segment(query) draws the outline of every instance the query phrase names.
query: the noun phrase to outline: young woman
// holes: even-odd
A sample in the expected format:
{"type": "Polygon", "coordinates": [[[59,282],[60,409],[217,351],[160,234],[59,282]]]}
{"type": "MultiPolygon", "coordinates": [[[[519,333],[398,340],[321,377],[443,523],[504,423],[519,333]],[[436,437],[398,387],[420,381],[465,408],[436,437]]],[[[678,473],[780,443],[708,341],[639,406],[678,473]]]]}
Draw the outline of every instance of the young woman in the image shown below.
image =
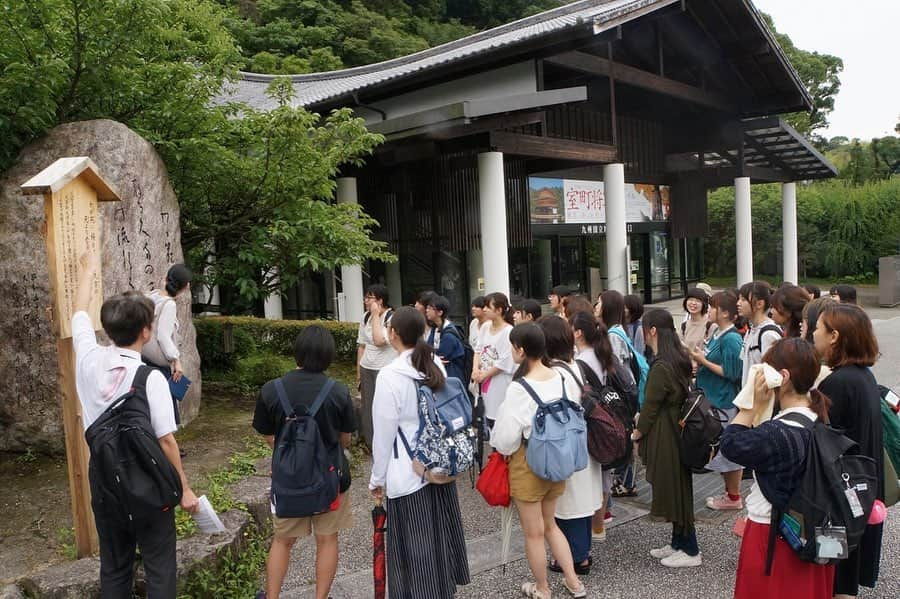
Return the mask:
{"type": "MultiPolygon", "coordinates": [[[[710,301],[709,318],[716,323],[717,329],[704,349],[696,348],[691,353],[693,360],[698,364],[697,377],[697,386],[704,391],[707,398],[718,412],[724,425],[733,420],[739,411],[732,403],[740,389],[742,370],[742,337],[735,329],[733,323],[737,315],[737,296],[730,291],[715,293],[710,301]]],[[[706,505],[713,510],[743,509],[740,485],[743,468],[720,452],[706,468],[722,474],[725,484],[724,495],[706,498],[706,505]]]]}
{"type": "Polygon", "coordinates": [[[625,310],[625,322],[624,327],[636,351],[644,354],[646,348],[643,336],[643,329],[641,320],[644,310],[643,302],[640,296],[636,294],[632,294],[624,296],[625,310]]]}
{"type": "Polygon", "coordinates": [[[768,315],[771,304],[772,289],[768,283],[763,281],[755,281],[741,286],[738,299],[738,312],[740,316],[746,318],[750,328],[744,338],[742,354],[743,369],[741,383],[742,387],[747,384],[750,366],[761,363],[763,356],[771,346],[783,337],[781,329],[768,315]]]}
{"type": "MultiPolygon", "coordinates": [[[[612,337],[602,323],[598,323],[590,313],[580,312],[574,315],[571,324],[573,331],[577,361],[590,369],[602,384],[606,384],[609,373],[615,372],[627,386],[635,385],[631,371],[620,363],[613,353],[610,341],[612,337]]],[[[606,507],[612,487],[612,471],[602,471],[603,506],[594,513],[592,521],[592,537],[603,542],[606,538],[605,522],[606,518],[606,507]]],[[[635,493],[633,480],[627,494],[633,497],[635,493]]]]}
{"type": "Polygon", "coordinates": [[[774,292],[771,299],[772,307],[771,316],[774,322],[783,328],[785,337],[799,337],[801,331],[802,315],[804,307],[811,299],[807,291],[795,285],[784,284],[774,292]]]}
{"type": "MultiPolygon", "coordinates": [[[[505,400],[500,404],[490,443],[500,453],[510,457],[509,466],[510,494],[515,503],[525,538],[526,556],[535,581],[522,584],[522,592],[527,598],[550,599],[551,595],[547,577],[545,541],[549,544],[551,552],[565,577],[565,586],[574,597],[586,597],[586,590],[574,570],[572,554],[565,536],[557,525],[555,519],[557,499],[565,492],[566,481],[552,482],[539,478],[530,470],[526,458],[526,443],[531,434],[532,423],[537,405],[522,385],[514,383],[508,387],[505,400]]],[[[513,359],[521,365],[516,376],[524,378],[545,403],[559,401],[564,390],[567,397],[571,399],[580,397],[578,385],[572,377],[566,377],[548,366],[544,333],[535,323],[525,323],[515,327],[510,335],[513,359]]]]}
{"type": "MultiPolygon", "coordinates": [[[[153,290],[148,296],[154,302],[154,322],[151,331],[151,339],[141,349],[142,358],[147,364],[161,370],[166,379],[176,383],[181,379],[183,372],[180,356],[178,335],[179,323],[177,317],[176,298],[189,290],[192,274],[191,270],[184,264],[174,264],[167,272],[164,290],[153,290]]],[[[173,394],[173,403],[176,425],[181,424],[178,400],[173,394]]]]}
{"type": "Polygon", "coordinates": [[[512,312],[508,298],[502,293],[496,292],[486,295],[483,311],[485,321],[481,326],[478,339],[474,348],[475,356],[472,375],[472,381],[480,387],[485,409],[485,416],[488,428],[492,428],[497,415],[497,410],[504,399],[515,368],[509,336],[512,329],[512,312]]]}
{"type": "Polygon", "coordinates": [[[665,310],[656,309],[645,313],[643,320],[645,340],[653,355],[645,390],[645,398],[636,430],[632,433],[632,440],[639,442],[639,454],[646,467],[646,478],[653,488],[651,516],[673,523],[671,542],[665,546],[650,551],[650,556],[661,560],[662,565],[674,568],[701,566],[702,559],[697,540],[694,522],[692,473],[681,463],[678,439],[680,413],[687,394],[692,368],[690,356],[677,334],[671,314],[665,310]]]}
{"type": "Polygon", "coordinates": [[[805,305],[802,312],[802,317],[800,329],[800,336],[811,344],[815,342],[813,336],[816,328],[819,315],[826,305],[836,303],[830,296],[826,295],[812,300],[805,305]]]}
{"type": "Polygon", "coordinates": [[[755,471],[755,481],[747,501],[748,521],[743,534],[734,591],[734,599],[822,599],[831,597],[835,566],[813,564],[800,560],[784,539],[779,536],[775,544],[770,576],[765,574],[772,507],[784,509],[802,476],[810,432],[799,424],[781,418],[788,413],[801,414],[812,420],[827,419],[829,400],[812,387],[819,371],[818,357],[813,347],[802,339],[788,338],[776,343],[764,356],[764,361],[782,374],[783,382],[776,394],[781,410],[775,418],[753,427],[755,417],[768,409],[768,390],[763,373],[758,372],[754,384],[754,402],[752,410],[741,410],[732,423],[724,430],[721,441],[721,450],[755,471]]]}
{"type": "Polygon", "coordinates": [[[683,307],[687,315],[686,319],[680,326],[680,338],[689,351],[701,349],[707,338],[707,334],[712,325],[712,321],[706,317],[709,306],[709,297],[703,290],[696,288],[691,288],[683,301],[683,307]]]}
{"type": "MultiPolygon", "coordinates": [[[[878,358],[879,350],[870,320],[863,310],[854,305],[833,303],[825,306],[818,318],[814,336],[815,347],[833,372],[819,384],[819,388],[832,402],[828,412],[831,425],[844,431],[845,435],[858,443],[861,453],[876,460],[879,477],[877,498],[884,500],[882,425],[880,410],[880,393],[870,368],[878,358]]],[[[868,526],[858,547],[836,566],[834,589],[835,597],[853,597],[858,595],[859,586],[874,587],[878,578],[882,539],[883,524],[868,526]]]]}
{"type": "Polygon", "coordinates": [[[377,376],[380,370],[394,359],[397,355],[387,336],[387,326],[393,312],[389,304],[389,294],[386,285],[374,284],[368,287],[364,296],[364,304],[366,312],[358,329],[357,342],[358,346],[356,382],[361,397],[360,434],[371,449],[373,440],[372,415],[372,408],[377,376]]]}
{"type": "Polygon", "coordinates": [[[443,387],[445,380],[444,369],[422,337],[426,327],[424,318],[413,306],[396,309],[388,327],[388,340],[399,355],[379,372],[376,385],[373,411],[374,417],[373,465],[369,486],[372,497],[379,502],[387,495],[386,509],[388,521],[387,544],[388,593],[394,599],[449,598],[455,596],[456,586],[470,583],[463,527],[455,482],[433,479],[430,473],[423,475],[403,448],[395,449],[400,442],[398,432],[402,430],[407,439],[415,438],[419,425],[417,381],[422,381],[434,390],[443,387]]]}
{"type": "MultiPolygon", "coordinates": [[[[565,535],[571,549],[576,574],[587,575],[592,564],[591,549],[592,527],[592,518],[595,512],[601,508],[603,503],[602,482],[602,466],[590,457],[588,467],[575,473],[567,482],[565,491],[557,502],[555,514],[556,522],[565,535]]],[[[575,344],[572,329],[569,324],[560,318],[548,315],[540,318],[537,322],[544,334],[546,343],[546,354],[553,368],[565,377],[574,379],[580,390],[584,383],[579,367],[575,362],[573,348],[575,344]]],[[[563,572],[557,560],[552,560],[549,567],[552,572],[563,572]]],[[[570,397],[574,402],[577,397],[570,397]]]]}
{"type": "Polygon", "coordinates": [[[485,320],[483,310],[485,304],[483,296],[478,296],[472,300],[470,311],[472,318],[469,324],[469,343],[473,348],[476,346],[477,340],[481,325],[483,324],[485,320]]]}

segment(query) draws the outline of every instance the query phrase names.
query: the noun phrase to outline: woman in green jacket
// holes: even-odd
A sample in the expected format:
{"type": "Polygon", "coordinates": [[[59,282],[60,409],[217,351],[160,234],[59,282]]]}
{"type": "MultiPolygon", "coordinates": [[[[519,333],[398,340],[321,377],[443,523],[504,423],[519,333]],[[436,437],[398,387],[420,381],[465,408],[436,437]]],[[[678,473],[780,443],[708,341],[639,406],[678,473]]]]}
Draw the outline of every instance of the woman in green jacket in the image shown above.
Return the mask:
{"type": "Polygon", "coordinates": [[[631,438],[639,443],[639,454],[646,467],[646,477],[653,490],[651,516],[673,524],[671,543],[650,551],[651,556],[661,560],[662,565],[674,568],[701,566],[702,560],[697,541],[694,523],[692,474],[681,462],[678,440],[680,412],[688,390],[692,369],[690,356],[678,337],[671,314],[667,311],[658,309],[646,312],[643,319],[645,343],[652,352],[653,358],[645,387],[645,399],[637,427],[631,438]]]}

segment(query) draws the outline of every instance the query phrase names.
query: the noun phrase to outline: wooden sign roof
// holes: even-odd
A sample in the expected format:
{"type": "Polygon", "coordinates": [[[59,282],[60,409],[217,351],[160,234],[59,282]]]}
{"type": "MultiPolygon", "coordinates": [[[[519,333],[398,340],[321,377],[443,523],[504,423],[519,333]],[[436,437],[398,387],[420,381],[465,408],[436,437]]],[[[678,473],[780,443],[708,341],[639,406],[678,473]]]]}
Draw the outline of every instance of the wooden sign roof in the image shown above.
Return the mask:
{"type": "Polygon", "coordinates": [[[96,191],[98,200],[103,201],[119,201],[120,197],[114,187],[100,175],[98,167],[88,156],[61,158],[21,185],[24,194],[50,194],[58,191],[77,178],[82,177],[96,191]]]}

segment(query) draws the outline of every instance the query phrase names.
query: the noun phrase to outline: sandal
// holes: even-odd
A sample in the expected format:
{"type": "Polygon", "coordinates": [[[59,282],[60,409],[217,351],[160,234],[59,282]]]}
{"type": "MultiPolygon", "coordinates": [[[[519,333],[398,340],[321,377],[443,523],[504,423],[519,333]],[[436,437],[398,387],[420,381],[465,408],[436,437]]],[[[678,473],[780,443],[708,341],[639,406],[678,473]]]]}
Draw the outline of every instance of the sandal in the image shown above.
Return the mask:
{"type": "MultiPolygon", "coordinates": [[[[574,570],[577,575],[589,575],[592,563],[592,558],[588,557],[587,563],[578,563],[574,564],[574,570]]],[[[548,566],[549,570],[558,573],[562,573],[562,569],[556,560],[551,560],[548,566]]]]}
{"type": "MultiPolygon", "coordinates": [[[[535,582],[527,582],[522,584],[521,589],[524,596],[529,599],[551,599],[550,593],[545,594],[539,591],[535,582]]],[[[580,595],[580,597],[585,597],[585,595],[580,595]]]]}
{"type": "Polygon", "coordinates": [[[585,585],[581,583],[579,588],[575,589],[570,588],[564,580],[564,586],[571,596],[575,599],[579,599],[587,597],[585,585]]]}

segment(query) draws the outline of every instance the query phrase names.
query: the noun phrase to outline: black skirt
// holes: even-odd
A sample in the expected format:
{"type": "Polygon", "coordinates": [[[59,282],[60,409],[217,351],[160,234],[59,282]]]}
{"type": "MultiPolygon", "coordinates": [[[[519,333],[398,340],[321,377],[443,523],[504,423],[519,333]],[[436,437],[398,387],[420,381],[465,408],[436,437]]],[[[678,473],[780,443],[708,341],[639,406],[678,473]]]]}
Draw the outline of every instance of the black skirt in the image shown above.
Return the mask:
{"type": "Polygon", "coordinates": [[[452,598],[456,592],[456,586],[468,584],[470,579],[463,528],[455,482],[446,485],[430,484],[407,496],[387,500],[387,536],[386,549],[389,596],[393,599],[435,599],[452,598]]]}

